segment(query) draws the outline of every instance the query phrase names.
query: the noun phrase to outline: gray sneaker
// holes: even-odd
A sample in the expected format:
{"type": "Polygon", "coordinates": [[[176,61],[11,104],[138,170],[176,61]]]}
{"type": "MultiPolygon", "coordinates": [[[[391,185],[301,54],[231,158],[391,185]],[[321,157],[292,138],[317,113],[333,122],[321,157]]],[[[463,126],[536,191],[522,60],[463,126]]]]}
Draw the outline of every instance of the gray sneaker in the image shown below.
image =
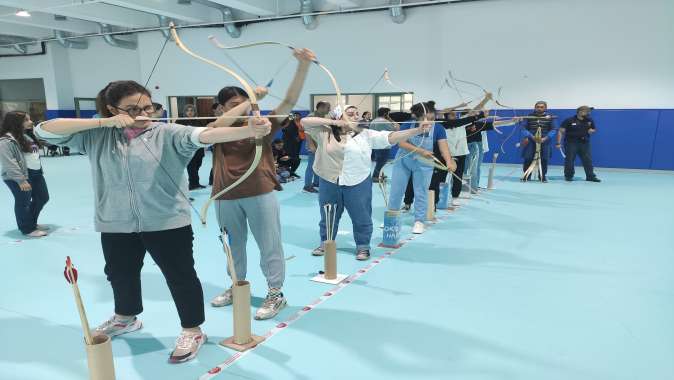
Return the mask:
{"type": "Polygon", "coordinates": [[[282,308],[286,306],[287,302],[282,292],[275,295],[268,294],[263,303],[261,307],[257,310],[254,318],[257,320],[264,320],[272,318],[276,316],[282,308]]]}
{"type": "Polygon", "coordinates": [[[133,318],[127,321],[123,321],[116,318],[116,316],[112,316],[112,317],[97,327],[94,331],[94,335],[106,335],[112,338],[112,337],[132,332],[138,330],[142,328],[142,323],[137,317],[133,317],[133,318]]]}
{"type": "Polygon", "coordinates": [[[231,287],[228,289],[223,293],[219,295],[218,295],[211,300],[211,305],[214,307],[221,307],[231,305],[233,302],[233,298],[232,291],[231,287]]]}
{"type": "Polygon", "coordinates": [[[176,341],[176,345],[169,358],[169,363],[180,363],[188,361],[195,358],[200,348],[207,340],[206,334],[202,333],[199,334],[189,333],[183,331],[176,341]]]}
{"type": "Polygon", "coordinates": [[[319,246],[312,251],[312,255],[315,256],[323,256],[325,252],[323,246],[319,246]]]}

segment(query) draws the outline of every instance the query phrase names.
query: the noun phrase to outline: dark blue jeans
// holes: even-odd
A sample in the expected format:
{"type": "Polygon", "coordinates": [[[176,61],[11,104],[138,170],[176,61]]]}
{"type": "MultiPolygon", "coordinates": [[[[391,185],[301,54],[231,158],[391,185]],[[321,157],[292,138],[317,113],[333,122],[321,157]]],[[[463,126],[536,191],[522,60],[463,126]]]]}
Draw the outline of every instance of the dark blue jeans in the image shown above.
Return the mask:
{"type": "Polygon", "coordinates": [[[388,160],[390,153],[390,149],[374,149],[373,151],[375,162],[375,166],[374,171],[372,175],[373,178],[378,178],[381,170],[385,165],[388,160]]]}
{"type": "Polygon", "coordinates": [[[7,184],[15,199],[15,205],[14,209],[17,225],[20,231],[24,234],[28,234],[36,230],[38,217],[42,209],[49,199],[47,186],[41,170],[29,170],[29,177],[28,181],[32,187],[32,191],[22,191],[16,181],[3,181],[7,184]]]}
{"type": "Polygon", "coordinates": [[[335,220],[335,224],[333,228],[334,233],[330,240],[335,240],[338,229],[340,219],[344,209],[346,209],[352,221],[354,238],[357,249],[370,249],[370,242],[373,230],[372,216],[372,181],[370,177],[358,184],[353,186],[342,186],[327,181],[319,177],[320,184],[319,189],[319,202],[321,218],[319,225],[321,244],[327,240],[327,235],[325,223],[325,213],[323,207],[326,204],[330,204],[337,205],[335,220]]]}
{"type": "Polygon", "coordinates": [[[315,154],[309,151],[307,153],[308,161],[304,176],[305,188],[311,187],[311,186],[315,187],[319,187],[319,182],[318,177],[313,170],[313,166],[315,158],[315,154]]]}

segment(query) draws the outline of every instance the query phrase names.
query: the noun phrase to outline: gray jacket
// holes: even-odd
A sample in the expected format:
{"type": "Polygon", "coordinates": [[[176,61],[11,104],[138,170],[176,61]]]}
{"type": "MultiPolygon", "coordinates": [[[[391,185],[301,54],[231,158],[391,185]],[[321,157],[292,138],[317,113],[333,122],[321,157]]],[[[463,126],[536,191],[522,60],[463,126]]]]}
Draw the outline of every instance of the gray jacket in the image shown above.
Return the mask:
{"type": "Polygon", "coordinates": [[[0,152],[1,176],[2,180],[8,181],[6,180],[14,181],[18,183],[22,183],[28,179],[28,170],[25,158],[18,142],[10,135],[0,136],[0,152]]]}
{"type": "Polygon", "coordinates": [[[174,124],[154,123],[138,136],[129,141],[120,128],[97,128],[70,135],[58,135],[42,130],[42,123],[34,129],[37,135],[53,144],[64,145],[88,155],[90,163],[95,197],[95,229],[100,232],[115,233],[147,232],[173,229],[191,225],[191,208],[189,202],[184,196],[188,191],[188,187],[185,168],[198,149],[206,145],[199,143],[199,134],[206,128],[195,128],[174,124]]]}

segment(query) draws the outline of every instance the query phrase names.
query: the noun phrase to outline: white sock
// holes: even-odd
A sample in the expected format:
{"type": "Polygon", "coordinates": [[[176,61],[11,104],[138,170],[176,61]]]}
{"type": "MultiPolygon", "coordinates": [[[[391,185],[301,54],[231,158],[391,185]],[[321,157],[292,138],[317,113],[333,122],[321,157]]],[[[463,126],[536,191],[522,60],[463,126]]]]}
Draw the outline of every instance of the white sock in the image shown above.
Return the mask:
{"type": "Polygon", "coordinates": [[[202,331],[200,327],[198,325],[197,327],[191,328],[184,328],[183,327],[182,332],[190,335],[198,335],[202,334],[202,331]]]}

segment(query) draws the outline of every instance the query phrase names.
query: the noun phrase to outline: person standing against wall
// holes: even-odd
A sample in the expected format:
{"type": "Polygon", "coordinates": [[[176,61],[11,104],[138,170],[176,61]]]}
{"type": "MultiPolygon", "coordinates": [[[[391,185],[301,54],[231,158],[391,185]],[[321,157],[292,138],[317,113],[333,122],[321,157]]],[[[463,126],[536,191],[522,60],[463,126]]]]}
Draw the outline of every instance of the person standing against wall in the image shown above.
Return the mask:
{"type": "Polygon", "coordinates": [[[291,178],[300,178],[296,171],[300,164],[301,160],[299,156],[302,141],[300,131],[300,120],[294,121],[298,114],[293,114],[293,118],[284,120],[281,126],[283,128],[282,133],[282,137],[285,149],[292,160],[292,164],[290,167],[290,174],[291,178]]]}
{"type": "MultiPolygon", "coordinates": [[[[315,172],[313,166],[314,166],[316,147],[317,149],[316,143],[309,134],[305,134],[307,153],[308,160],[304,178],[305,184],[303,190],[304,192],[313,193],[318,193],[315,187],[319,187],[319,177],[315,172]]],[[[309,114],[307,117],[314,117],[325,118],[330,111],[330,103],[323,101],[319,101],[316,105],[314,112],[309,114]]]]}
{"type": "MultiPolygon", "coordinates": [[[[540,162],[542,174],[541,182],[547,182],[547,177],[548,161],[552,154],[551,141],[558,132],[554,127],[553,116],[547,112],[547,103],[544,101],[539,101],[535,103],[534,110],[525,121],[526,124],[523,133],[524,137],[521,144],[522,149],[523,165],[523,172],[526,172],[533,162],[536,155],[536,146],[538,142],[541,146],[540,155],[540,162]],[[541,134],[541,140],[537,142],[535,136],[540,128],[541,134]]],[[[528,181],[531,175],[522,178],[523,181],[528,181]]]]}
{"type": "MultiPolygon", "coordinates": [[[[377,110],[377,118],[374,119],[370,125],[370,129],[378,131],[397,131],[400,129],[400,125],[391,119],[390,114],[390,108],[382,107],[377,110]]],[[[386,175],[380,172],[385,165],[389,158],[391,149],[389,147],[384,149],[373,149],[375,161],[375,167],[372,176],[373,182],[379,182],[380,178],[386,178],[386,175]]]]}
{"type": "MultiPolygon", "coordinates": [[[[187,167],[189,182],[188,190],[196,190],[206,188],[199,183],[199,170],[202,164],[205,153],[204,148],[198,148],[187,167]]],[[[202,127],[206,124],[203,120],[197,119],[189,119],[197,117],[196,107],[191,104],[187,104],[184,108],[182,117],[188,118],[181,121],[182,124],[197,127],[202,127]]]]}
{"type": "Polygon", "coordinates": [[[574,167],[576,155],[579,155],[586,175],[586,181],[595,182],[601,182],[594,172],[591,154],[590,136],[596,132],[596,126],[594,121],[590,116],[592,108],[588,106],[582,106],[577,109],[577,114],[565,120],[561,125],[557,139],[557,148],[561,148],[561,141],[564,136],[564,149],[566,153],[564,172],[565,180],[572,181],[575,173],[574,167]]]}
{"type": "Polygon", "coordinates": [[[17,224],[20,231],[30,237],[42,237],[47,235],[48,227],[37,224],[40,212],[49,199],[48,189],[43,174],[39,154],[40,143],[33,131],[33,123],[27,113],[19,111],[13,111],[6,114],[0,128],[0,161],[2,168],[2,178],[12,193],[15,199],[15,205],[14,210],[17,224]]]}

